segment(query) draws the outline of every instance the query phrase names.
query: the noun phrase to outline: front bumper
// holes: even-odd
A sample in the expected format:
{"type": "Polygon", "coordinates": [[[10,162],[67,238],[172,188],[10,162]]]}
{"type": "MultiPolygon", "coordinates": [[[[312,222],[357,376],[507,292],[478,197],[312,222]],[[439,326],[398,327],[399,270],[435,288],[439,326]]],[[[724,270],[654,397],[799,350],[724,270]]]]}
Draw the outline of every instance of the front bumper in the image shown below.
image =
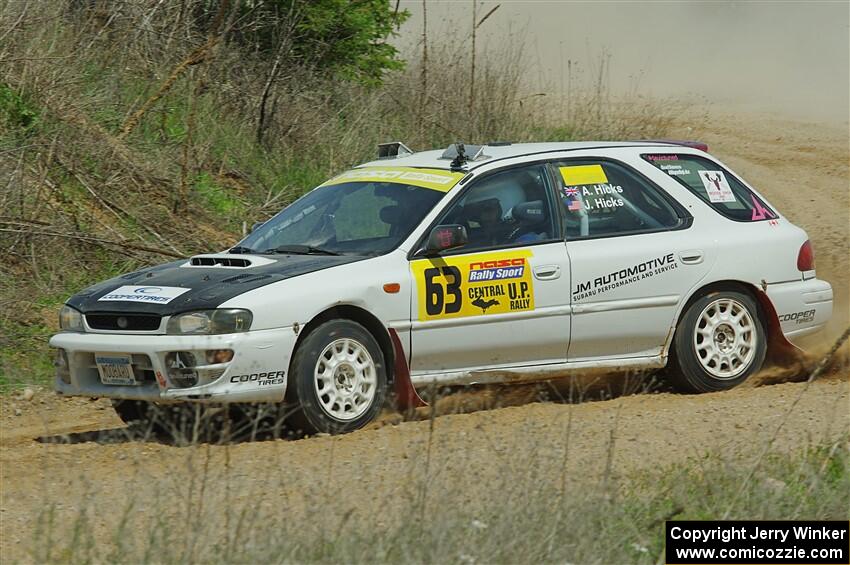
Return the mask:
{"type": "Polygon", "coordinates": [[[50,346],[66,351],[67,371],[58,368],[54,386],[58,393],[66,395],[166,402],[188,401],[197,402],[281,402],[285,394],[289,362],[298,336],[291,326],[270,330],[258,330],[235,334],[207,336],[143,335],[62,332],[50,338],[50,346]],[[202,379],[197,385],[182,389],[170,378],[165,356],[170,352],[215,350],[230,349],[235,353],[229,362],[210,366],[225,371],[206,382],[202,379]],[[131,354],[134,372],[140,382],[136,385],[108,385],[102,383],[94,359],[96,353],[131,354]]]}
{"type": "Polygon", "coordinates": [[[802,337],[818,331],[824,328],[832,315],[833,305],[833,290],[829,283],[819,279],[814,278],[806,280],[772,284],[768,286],[766,292],[774,306],[778,317],[781,330],[785,337],[793,343],[797,341],[802,337]]]}

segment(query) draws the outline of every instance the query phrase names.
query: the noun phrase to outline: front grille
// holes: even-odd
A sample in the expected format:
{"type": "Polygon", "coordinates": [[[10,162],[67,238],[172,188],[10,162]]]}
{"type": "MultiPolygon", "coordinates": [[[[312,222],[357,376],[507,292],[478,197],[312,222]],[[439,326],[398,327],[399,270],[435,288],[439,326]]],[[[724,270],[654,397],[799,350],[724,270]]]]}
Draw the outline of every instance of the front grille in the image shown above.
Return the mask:
{"type": "Polygon", "coordinates": [[[139,314],[86,314],[86,320],[90,328],[100,330],[123,331],[154,331],[159,329],[161,318],[159,315],[139,314]]]}

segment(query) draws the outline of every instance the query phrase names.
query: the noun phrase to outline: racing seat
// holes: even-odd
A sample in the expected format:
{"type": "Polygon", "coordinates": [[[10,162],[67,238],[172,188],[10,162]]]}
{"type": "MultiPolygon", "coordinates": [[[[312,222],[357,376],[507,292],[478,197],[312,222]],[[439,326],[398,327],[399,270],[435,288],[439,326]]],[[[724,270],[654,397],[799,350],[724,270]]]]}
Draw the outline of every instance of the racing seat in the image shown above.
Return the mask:
{"type": "Polygon", "coordinates": [[[519,223],[509,236],[511,241],[519,243],[524,243],[537,241],[549,238],[549,236],[545,229],[549,219],[547,215],[543,200],[533,200],[519,203],[512,208],[510,213],[512,218],[519,223]]]}

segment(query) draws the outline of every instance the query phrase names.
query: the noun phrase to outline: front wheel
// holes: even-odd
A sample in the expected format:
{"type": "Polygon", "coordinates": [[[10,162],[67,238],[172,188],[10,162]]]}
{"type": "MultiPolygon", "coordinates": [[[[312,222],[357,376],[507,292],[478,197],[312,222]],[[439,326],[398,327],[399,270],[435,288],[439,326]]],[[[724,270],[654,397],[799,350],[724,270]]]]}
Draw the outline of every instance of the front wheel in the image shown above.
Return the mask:
{"type": "Polygon", "coordinates": [[[670,381],[677,389],[686,392],[708,392],[726,390],[738,385],[761,368],[766,354],[766,332],[759,314],[758,306],[749,295],[733,291],[721,291],[707,294],[692,303],[681,320],[674,336],[667,373],[670,381]]]}
{"type": "Polygon", "coordinates": [[[387,377],[384,358],[380,347],[371,333],[358,323],[348,320],[332,320],[322,324],[305,337],[295,353],[290,368],[290,381],[287,392],[288,399],[294,406],[295,411],[290,418],[290,425],[305,433],[341,433],[361,428],[376,417],[384,404],[387,392],[387,377]]]}
{"type": "Polygon", "coordinates": [[[116,413],[123,422],[128,425],[137,425],[147,421],[151,414],[152,410],[152,403],[144,401],[130,400],[125,400],[113,399],[111,402],[116,413]]]}

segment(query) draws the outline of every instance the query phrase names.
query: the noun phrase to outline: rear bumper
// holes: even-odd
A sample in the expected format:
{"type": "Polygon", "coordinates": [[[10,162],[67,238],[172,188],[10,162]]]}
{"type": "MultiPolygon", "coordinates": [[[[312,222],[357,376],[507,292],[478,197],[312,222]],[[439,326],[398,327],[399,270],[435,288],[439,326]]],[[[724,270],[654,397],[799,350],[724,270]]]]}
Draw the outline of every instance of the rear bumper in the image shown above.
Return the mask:
{"type": "Polygon", "coordinates": [[[833,291],[831,285],[825,281],[813,278],[805,281],[797,281],[773,284],[769,285],[766,292],[776,311],[781,331],[786,338],[793,343],[802,337],[816,332],[824,328],[832,315],[833,305],[833,291]]]}
{"type": "Polygon", "coordinates": [[[58,368],[54,386],[58,393],[70,396],[101,397],[166,402],[186,401],[197,402],[280,402],[285,394],[289,362],[297,336],[291,327],[269,330],[252,331],[244,333],[210,336],[136,335],[93,333],[58,333],[50,339],[50,347],[64,350],[67,357],[67,371],[58,368]],[[234,353],[232,361],[210,366],[212,377],[201,377],[197,385],[187,388],[180,388],[171,380],[166,362],[166,354],[176,351],[193,351],[196,357],[202,356],[205,350],[231,349],[234,353]],[[102,383],[94,361],[95,353],[127,354],[132,356],[133,366],[139,385],[107,385],[102,383]]]}

